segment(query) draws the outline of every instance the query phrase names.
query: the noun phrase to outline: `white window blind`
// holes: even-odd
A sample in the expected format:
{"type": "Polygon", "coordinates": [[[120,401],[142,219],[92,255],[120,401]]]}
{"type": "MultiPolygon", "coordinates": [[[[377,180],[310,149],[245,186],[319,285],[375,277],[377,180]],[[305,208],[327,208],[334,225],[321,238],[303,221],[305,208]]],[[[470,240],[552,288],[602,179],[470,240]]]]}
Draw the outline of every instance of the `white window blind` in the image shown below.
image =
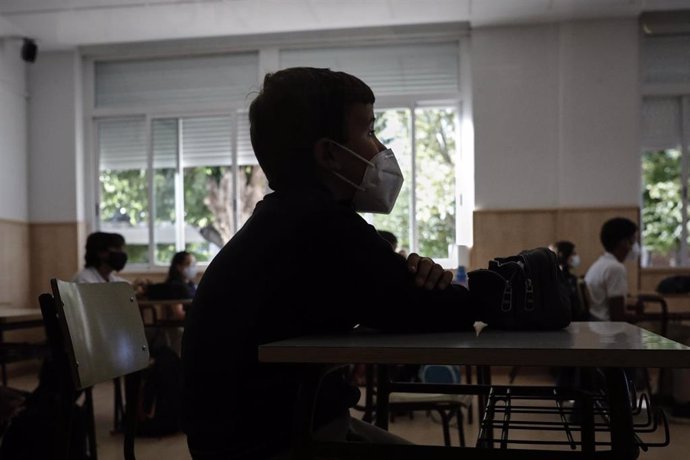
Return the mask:
{"type": "Polygon", "coordinates": [[[227,166],[232,164],[231,142],[232,134],[232,123],[229,115],[219,117],[209,117],[185,118],[181,120],[182,130],[182,167],[215,166],[227,166]]]}
{"type": "Polygon", "coordinates": [[[258,164],[258,160],[256,158],[251,144],[250,131],[250,125],[247,111],[238,111],[237,116],[237,149],[238,153],[237,157],[239,165],[254,165],[258,164]]]}
{"type": "Polygon", "coordinates": [[[662,37],[648,38],[643,41],[642,49],[643,67],[643,82],[651,84],[676,83],[690,83],[690,37],[686,36],[681,36],[677,37],[662,37]]]}
{"type": "Polygon", "coordinates": [[[232,106],[246,106],[249,92],[258,89],[258,52],[251,53],[235,53],[227,55],[132,61],[100,62],[95,63],[95,99],[97,108],[149,107],[216,104],[222,103],[232,106]]]}
{"type": "Polygon", "coordinates": [[[178,142],[178,118],[171,118],[169,119],[157,119],[152,121],[153,155],[153,164],[154,168],[177,168],[178,142]]]}
{"type": "MultiPolygon", "coordinates": [[[[227,166],[232,164],[231,144],[232,140],[232,124],[230,116],[170,118],[152,120],[153,164],[154,168],[176,168],[179,148],[183,167],[218,166],[227,166]]],[[[129,169],[145,169],[147,165],[147,151],[144,134],[145,124],[143,119],[124,119],[99,122],[100,165],[102,169],[124,170],[129,169]]],[[[256,164],[249,140],[248,123],[244,123],[247,129],[244,149],[239,156],[241,164],[256,164]]]]}
{"type": "Polygon", "coordinates": [[[370,86],[376,95],[400,95],[434,93],[459,93],[459,43],[455,42],[422,44],[362,46],[355,47],[283,50],[280,54],[280,68],[300,66],[318,67],[347,72],[358,77],[370,86]]]}
{"type": "Polygon", "coordinates": [[[677,148],[680,144],[681,140],[681,134],[680,119],[681,115],[680,98],[675,97],[649,97],[643,99],[642,108],[642,148],[648,150],[657,150],[677,148]]]}
{"type": "Polygon", "coordinates": [[[146,159],[147,151],[145,129],[145,120],[141,118],[129,118],[125,119],[102,120],[98,122],[98,137],[100,166],[100,170],[116,170],[145,169],[147,165],[146,159]]]}

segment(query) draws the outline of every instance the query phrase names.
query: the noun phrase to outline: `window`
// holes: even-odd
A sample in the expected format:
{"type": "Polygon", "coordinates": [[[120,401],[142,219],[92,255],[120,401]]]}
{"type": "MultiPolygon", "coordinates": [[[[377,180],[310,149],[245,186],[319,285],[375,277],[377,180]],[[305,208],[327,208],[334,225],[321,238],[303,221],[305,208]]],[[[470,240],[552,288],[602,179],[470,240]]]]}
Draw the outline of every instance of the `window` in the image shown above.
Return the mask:
{"type": "Polygon", "coordinates": [[[678,36],[644,37],[642,44],[641,72],[643,85],[641,136],[642,146],[642,235],[643,250],[642,265],[648,267],[663,267],[690,266],[690,243],[688,211],[688,188],[690,176],[690,59],[690,37],[678,36]]]}
{"type": "Polygon", "coordinates": [[[147,266],[168,265],[174,253],[181,250],[193,252],[199,261],[209,261],[244,222],[256,203],[267,191],[267,182],[251,149],[246,107],[248,95],[258,82],[258,53],[235,53],[224,55],[132,61],[97,62],[94,66],[94,115],[99,175],[98,226],[101,230],[122,233],[126,240],[131,263],[147,266]]]}
{"type": "Polygon", "coordinates": [[[121,233],[126,239],[131,262],[141,268],[168,265],[173,253],[184,249],[194,253],[199,261],[209,261],[248,219],[258,201],[268,192],[267,181],[251,149],[247,111],[252,93],[259,88],[262,70],[301,66],[326,67],[351,73],[365,80],[376,93],[377,133],[383,142],[394,149],[406,179],[395,207],[390,215],[370,214],[363,216],[379,229],[395,232],[403,249],[431,256],[450,267],[458,236],[462,182],[457,179],[461,156],[459,121],[461,114],[460,42],[455,31],[449,41],[422,40],[409,43],[397,38],[393,44],[378,39],[377,44],[333,46],[315,39],[308,47],[281,46],[246,52],[139,60],[97,60],[92,62],[93,86],[90,108],[97,180],[94,225],[101,230],[121,233]]]}
{"type": "MultiPolygon", "coordinates": [[[[251,152],[243,151],[234,162],[231,147],[233,120],[230,116],[155,118],[150,120],[151,153],[145,148],[146,124],[144,119],[105,120],[98,122],[100,163],[100,226],[101,230],[122,233],[126,240],[132,263],[167,265],[176,251],[183,249],[195,253],[199,261],[208,261],[245,221],[256,203],[267,191],[267,181],[251,152]],[[234,200],[236,182],[239,199],[234,200]],[[236,215],[233,204],[236,200],[238,204],[236,215]]],[[[238,113],[237,117],[246,117],[246,113],[238,113]]]]}
{"type": "Polygon", "coordinates": [[[455,192],[456,188],[455,168],[458,108],[445,106],[436,108],[394,109],[377,112],[377,134],[382,143],[394,149],[401,167],[405,181],[395,206],[390,215],[372,214],[365,217],[378,229],[392,231],[398,238],[400,247],[408,252],[417,252],[436,259],[446,259],[456,240],[455,218],[456,212],[455,192]]]}
{"type": "Polygon", "coordinates": [[[654,97],[643,100],[642,207],[642,238],[644,251],[643,266],[679,266],[688,265],[690,261],[688,251],[688,184],[690,161],[687,145],[683,146],[683,139],[690,139],[690,97],[654,97]]]}

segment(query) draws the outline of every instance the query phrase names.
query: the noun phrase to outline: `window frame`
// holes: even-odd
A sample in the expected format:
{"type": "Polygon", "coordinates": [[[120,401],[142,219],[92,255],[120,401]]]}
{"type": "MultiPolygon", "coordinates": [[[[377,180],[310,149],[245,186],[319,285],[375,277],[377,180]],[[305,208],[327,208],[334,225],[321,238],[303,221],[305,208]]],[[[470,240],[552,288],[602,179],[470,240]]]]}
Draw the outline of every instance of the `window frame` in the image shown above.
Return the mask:
{"type": "MultiPolygon", "coordinates": [[[[204,54],[221,54],[252,51],[258,53],[257,90],[266,72],[279,70],[281,50],[308,47],[358,46],[372,43],[396,45],[413,42],[458,42],[459,64],[457,93],[439,94],[434,93],[378,96],[375,106],[376,111],[398,108],[410,109],[413,139],[415,109],[430,107],[452,107],[457,110],[456,124],[455,223],[455,244],[472,245],[473,183],[464,183],[467,176],[473,177],[474,153],[471,132],[471,99],[469,43],[469,27],[465,24],[446,25],[400,26],[404,33],[393,33],[379,29],[363,29],[353,36],[351,32],[337,31],[325,38],[316,33],[276,34],[249,38],[245,41],[230,38],[222,45],[215,41],[206,46],[204,40],[188,40],[182,52],[160,44],[143,45],[134,51],[121,45],[83,49],[83,110],[85,123],[84,144],[87,148],[84,157],[85,168],[84,187],[87,225],[94,230],[100,227],[99,209],[100,201],[98,124],[100,120],[118,117],[145,117],[146,123],[147,166],[149,205],[150,210],[153,191],[151,126],[154,119],[214,116],[232,116],[232,144],[233,166],[237,163],[238,114],[247,110],[248,98],[245,103],[229,106],[225,104],[187,105],[183,107],[171,105],[159,108],[139,107],[101,108],[95,107],[95,63],[111,60],[127,60],[172,57],[177,58],[192,57],[204,54]],[[341,32],[348,38],[344,44],[341,32]]],[[[149,215],[149,263],[128,265],[129,271],[144,272],[161,272],[165,266],[156,265],[154,254],[155,247],[153,215],[149,215]]],[[[416,189],[411,187],[412,202],[410,211],[411,241],[417,249],[416,189]]],[[[233,187],[233,218],[239,224],[237,167],[233,187]]],[[[448,258],[438,258],[437,262],[448,268],[457,266],[456,254],[451,253],[448,258]]],[[[416,156],[414,141],[412,145],[413,163],[416,156]]]]}

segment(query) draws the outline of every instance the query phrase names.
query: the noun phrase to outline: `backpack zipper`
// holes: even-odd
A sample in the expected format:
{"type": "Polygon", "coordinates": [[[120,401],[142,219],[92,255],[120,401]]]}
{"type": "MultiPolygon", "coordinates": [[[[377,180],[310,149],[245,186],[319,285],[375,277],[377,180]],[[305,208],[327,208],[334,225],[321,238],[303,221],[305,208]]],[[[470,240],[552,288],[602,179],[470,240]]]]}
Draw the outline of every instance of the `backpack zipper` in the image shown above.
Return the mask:
{"type": "Polygon", "coordinates": [[[526,285],[525,294],[526,300],[525,307],[525,311],[533,311],[535,307],[534,299],[534,295],[533,284],[531,278],[526,278],[526,285]],[[529,305],[532,308],[528,308],[529,305]]]}
{"type": "Polygon", "coordinates": [[[511,311],[512,307],[512,287],[510,281],[506,279],[501,307],[501,311],[506,312],[511,311]]]}

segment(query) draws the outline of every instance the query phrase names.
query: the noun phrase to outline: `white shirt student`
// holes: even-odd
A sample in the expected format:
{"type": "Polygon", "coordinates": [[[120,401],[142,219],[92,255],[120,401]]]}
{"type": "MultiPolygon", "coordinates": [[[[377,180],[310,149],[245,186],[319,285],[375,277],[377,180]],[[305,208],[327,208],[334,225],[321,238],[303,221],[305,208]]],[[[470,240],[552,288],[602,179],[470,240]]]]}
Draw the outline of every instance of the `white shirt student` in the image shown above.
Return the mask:
{"type": "Polygon", "coordinates": [[[595,319],[606,321],[613,319],[620,320],[625,316],[625,299],[629,292],[627,277],[627,270],[623,262],[627,259],[636,261],[640,251],[637,241],[637,225],[628,219],[622,218],[615,218],[606,222],[602,227],[600,238],[606,252],[590,267],[585,276],[585,281],[590,293],[590,313],[595,319]]]}

